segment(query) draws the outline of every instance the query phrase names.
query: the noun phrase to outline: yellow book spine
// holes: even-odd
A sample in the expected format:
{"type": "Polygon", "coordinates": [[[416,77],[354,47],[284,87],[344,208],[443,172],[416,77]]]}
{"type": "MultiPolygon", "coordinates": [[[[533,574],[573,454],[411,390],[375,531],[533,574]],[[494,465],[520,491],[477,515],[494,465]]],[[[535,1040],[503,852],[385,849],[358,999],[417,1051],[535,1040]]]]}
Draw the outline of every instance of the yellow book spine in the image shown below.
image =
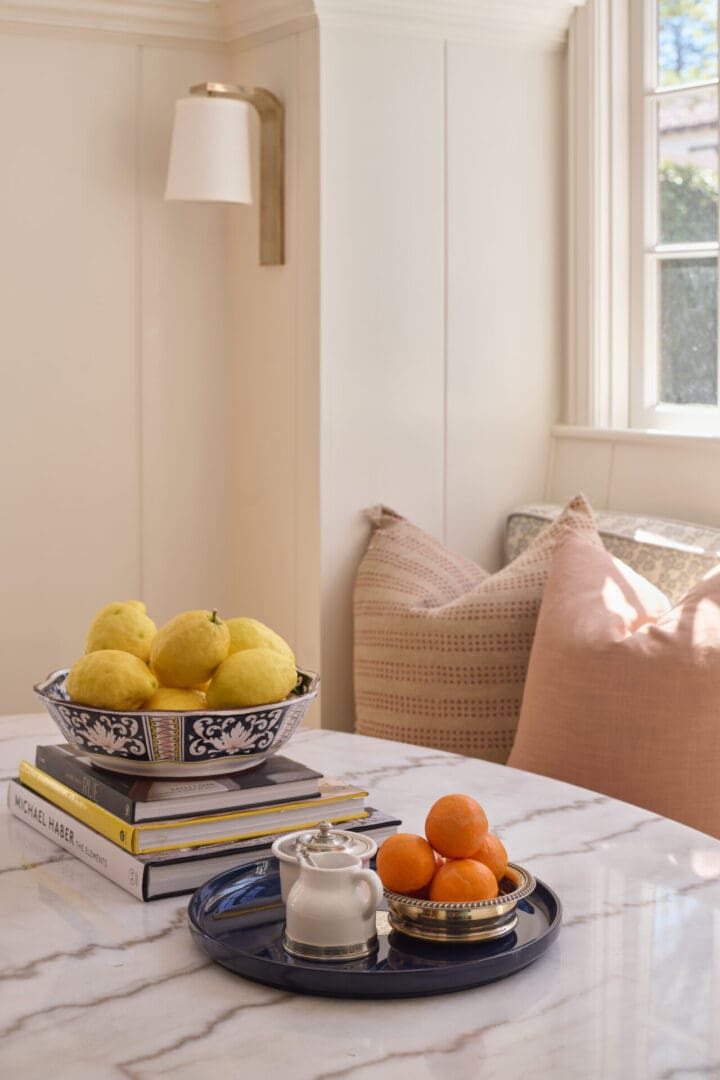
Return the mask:
{"type": "MultiPolygon", "coordinates": [[[[280,834],[314,828],[319,824],[319,820],[312,820],[307,822],[279,828],[274,828],[270,834],[265,830],[232,834],[221,838],[214,838],[210,840],[201,840],[186,842],[181,846],[184,848],[198,848],[209,845],[229,844],[234,842],[252,839],[258,839],[264,836],[280,834]]],[[[369,817],[369,811],[364,810],[339,816],[326,815],[321,820],[328,821],[332,824],[341,824],[348,821],[359,820],[369,817]]],[[[162,846],[143,847],[142,854],[155,854],[168,851],[178,850],[178,845],[162,845],[162,846]]]]}
{"type": "Polygon", "coordinates": [[[131,825],[100,807],[26,761],[20,761],[19,777],[22,784],[30,788],[56,806],[70,814],[84,824],[132,854],[138,854],[137,829],[131,825]]]}
{"type": "MultiPolygon", "coordinates": [[[[154,831],[164,832],[174,829],[181,829],[200,824],[224,821],[232,822],[240,826],[246,818],[260,818],[264,815],[275,815],[298,809],[318,809],[317,800],[304,800],[279,805],[275,804],[262,808],[252,808],[248,810],[229,812],[162,822],[150,822],[137,824],[137,830],[147,835],[154,831]]],[[[332,804],[352,798],[368,798],[368,791],[354,790],[352,794],[346,791],[336,796],[327,797],[322,800],[322,806],[329,806],[332,810],[332,804]]],[[[257,834],[253,833],[243,834],[248,836],[263,835],[263,829],[257,834]]],[[[272,828],[271,832],[279,831],[272,828]]]]}

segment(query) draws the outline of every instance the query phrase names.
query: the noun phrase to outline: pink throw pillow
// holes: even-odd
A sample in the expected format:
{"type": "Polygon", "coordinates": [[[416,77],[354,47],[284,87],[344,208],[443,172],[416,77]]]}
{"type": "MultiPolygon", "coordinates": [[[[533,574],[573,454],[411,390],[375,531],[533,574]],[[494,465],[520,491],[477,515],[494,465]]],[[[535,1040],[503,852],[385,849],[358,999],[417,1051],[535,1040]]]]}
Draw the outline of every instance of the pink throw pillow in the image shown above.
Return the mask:
{"type": "Polygon", "coordinates": [[[603,549],[570,532],[557,544],[544,595],[530,660],[518,730],[508,765],[576,784],[640,806],[720,838],[720,570],[713,571],[691,589],[675,607],[659,615],[648,602],[637,574],[631,580],[626,568],[603,549]]]}

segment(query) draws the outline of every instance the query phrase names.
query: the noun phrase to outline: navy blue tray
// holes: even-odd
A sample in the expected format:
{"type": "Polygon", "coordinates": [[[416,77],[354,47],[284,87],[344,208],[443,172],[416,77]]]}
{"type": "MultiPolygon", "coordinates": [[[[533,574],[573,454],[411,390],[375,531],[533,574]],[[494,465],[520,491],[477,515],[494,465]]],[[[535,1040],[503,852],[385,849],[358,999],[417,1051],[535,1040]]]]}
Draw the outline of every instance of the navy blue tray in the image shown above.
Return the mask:
{"type": "Polygon", "coordinates": [[[191,932],[196,943],[217,963],[249,979],[287,991],[355,998],[384,998],[421,996],[457,991],[507,977],[535,961],[557,937],[561,921],[561,902],[555,893],[539,879],[531,895],[519,903],[519,922],[512,933],[495,942],[449,946],[420,941],[390,930],[385,911],[378,911],[379,950],[369,958],[343,963],[311,962],[289,956],[282,944],[286,908],[281,898],[277,859],[271,857],[223,873],[210,880],[192,895],[188,911],[191,932]]]}

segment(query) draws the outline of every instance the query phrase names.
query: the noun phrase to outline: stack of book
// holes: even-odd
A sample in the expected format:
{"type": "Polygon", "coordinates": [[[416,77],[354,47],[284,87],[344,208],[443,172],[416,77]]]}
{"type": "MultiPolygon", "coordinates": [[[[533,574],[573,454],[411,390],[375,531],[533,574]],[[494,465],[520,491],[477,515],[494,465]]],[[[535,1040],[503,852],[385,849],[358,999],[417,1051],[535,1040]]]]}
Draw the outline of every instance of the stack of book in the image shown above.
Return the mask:
{"type": "Polygon", "coordinates": [[[273,841],[282,834],[329,821],[341,828],[371,834],[378,843],[396,831],[400,820],[365,805],[366,792],[319,773],[284,756],[275,755],[253,770],[202,779],[147,779],[101,770],[69,744],[38,746],[35,763],[21,761],[19,778],[9,783],[8,804],[11,813],[143,901],[192,892],[212,876],[268,855],[273,841]]]}

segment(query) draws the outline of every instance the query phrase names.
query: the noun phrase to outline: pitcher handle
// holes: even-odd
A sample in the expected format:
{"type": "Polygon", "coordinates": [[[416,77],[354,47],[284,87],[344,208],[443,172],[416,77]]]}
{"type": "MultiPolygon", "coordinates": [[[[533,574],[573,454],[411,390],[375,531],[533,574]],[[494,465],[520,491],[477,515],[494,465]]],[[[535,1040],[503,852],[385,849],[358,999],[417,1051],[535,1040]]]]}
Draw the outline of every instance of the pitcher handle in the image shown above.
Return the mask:
{"type": "Polygon", "coordinates": [[[374,871],[367,869],[357,870],[355,877],[355,881],[362,881],[366,882],[369,888],[370,895],[362,913],[363,918],[370,918],[375,912],[379,906],[383,898],[384,894],[383,887],[379,877],[374,871]]]}

